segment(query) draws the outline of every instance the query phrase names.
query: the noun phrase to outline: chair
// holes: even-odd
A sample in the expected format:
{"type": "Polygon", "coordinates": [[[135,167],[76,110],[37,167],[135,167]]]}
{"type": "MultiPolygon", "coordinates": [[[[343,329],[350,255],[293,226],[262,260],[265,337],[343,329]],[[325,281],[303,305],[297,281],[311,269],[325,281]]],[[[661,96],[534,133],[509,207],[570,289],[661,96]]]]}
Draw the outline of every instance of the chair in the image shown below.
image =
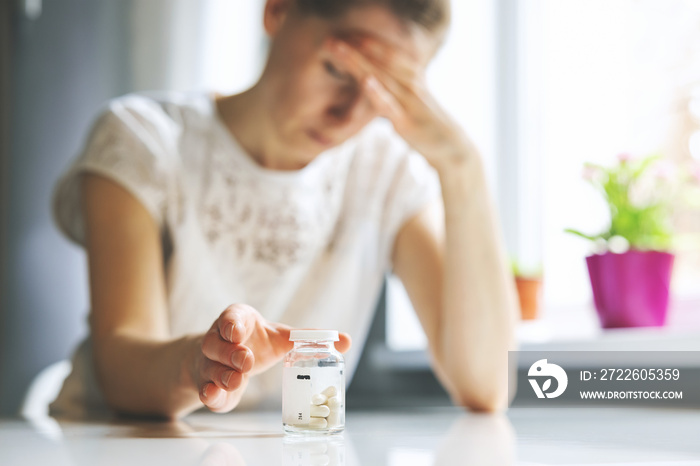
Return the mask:
{"type": "Polygon", "coordinates": [[[19,415],[27,419],[34,419],[48,416],[50,403],[54,401],[58,394],[65,379],[71,371],[72,366],[70,360],[62,360],[49,365],[37,374],[30,385],[21,405],[19,415]]]}

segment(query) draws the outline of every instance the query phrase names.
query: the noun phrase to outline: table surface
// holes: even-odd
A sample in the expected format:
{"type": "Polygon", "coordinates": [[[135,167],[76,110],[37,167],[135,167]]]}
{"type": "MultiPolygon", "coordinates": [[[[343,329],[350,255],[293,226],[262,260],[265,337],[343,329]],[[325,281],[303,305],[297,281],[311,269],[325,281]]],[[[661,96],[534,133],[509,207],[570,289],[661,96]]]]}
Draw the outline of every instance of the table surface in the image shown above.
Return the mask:
{"type": "Polygon", "coordinates": [[[348,412],[346,431],[340,436],[299,438],[282,435],[279,413],[235,413],[223,415],[196,413],[182,421],[169,423],[115,420],[59,421],[49,418],[32,421],[4,419],[0,421],[0,466],[26,465],[207,465],[247,466],[264,465],[342,465],[346,466],[367,465],[409,466],[440,465],[585,465],[589,464],[626,465],[700,465],[700,410],[578,408],[513,408],[504,415],[471,414],[457,408],[433,408],[396,411],[348,412]]]}

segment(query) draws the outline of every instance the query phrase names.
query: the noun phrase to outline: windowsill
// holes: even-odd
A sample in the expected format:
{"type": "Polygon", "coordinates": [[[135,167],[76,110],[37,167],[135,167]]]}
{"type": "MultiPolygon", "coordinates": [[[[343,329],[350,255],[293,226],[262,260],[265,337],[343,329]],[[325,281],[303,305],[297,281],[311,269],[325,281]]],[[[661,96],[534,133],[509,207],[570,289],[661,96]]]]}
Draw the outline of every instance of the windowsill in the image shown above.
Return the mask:
{"type": "MultiPolygon", "coordinates": [[[[584,363],[596,363],[610,360],[610,354],[594,354],[603,351],[650,351],[667,352],[671,351],[700,352],[700,300],[677,302],[669,311],[666,325],[662,327],[628,328],[620,329],[602,329],[593,307],[572,309],[546,313],[540,318],[532,321],[523,321],[518,325],[517,334],[520,351],[580,351],[591,352],[584,363]]],[[[422,350],[394,351],[382,345],[371,349],[372,364],[381,369],[405,371],[428,369],[429,359],[427,352],[422,350]]],[[[684,365],[700,367],[700,360],[693,354],[679,361],[678,353],[667,355],[673,359],[669,364],[684,365]]],[[[659,355],[659,362],[663,362],[663,355],[659,355]]],[[[575,363],[582,363],[578,357],[575,363]]],[[[625,363],[621,360],[616,362],[625,363]]]]}
{"type": "Polygon", "coordinates": [[[609,329],[601,328],[595,311],[592,306],[578,309],[560,310],[546,314],[540,319],[521,322],[517,331],[521,351],[549,350],[553,351],[700,351],[700,300],[676,302],[669,310],[666,326],[660,327],[648,327],[609,329]]]}

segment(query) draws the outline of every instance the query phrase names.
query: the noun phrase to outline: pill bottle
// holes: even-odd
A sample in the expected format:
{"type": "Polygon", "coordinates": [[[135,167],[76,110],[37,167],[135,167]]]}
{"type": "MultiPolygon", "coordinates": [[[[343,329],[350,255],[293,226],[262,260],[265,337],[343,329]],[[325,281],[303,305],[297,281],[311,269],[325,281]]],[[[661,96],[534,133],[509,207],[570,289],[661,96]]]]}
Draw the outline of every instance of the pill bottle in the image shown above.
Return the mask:
{"type": "Polygon", "coordinates": [[[285,433],[295,434],[331,434],[343,431],[345,422],[345,380],[344,371],[345,365],[343,357],[335,348],[334,342],[338,340],[338,332],[330,330],[291,330],[290,341],[294,341],[294,348],[284,357],[282,414],[285,433]]]}

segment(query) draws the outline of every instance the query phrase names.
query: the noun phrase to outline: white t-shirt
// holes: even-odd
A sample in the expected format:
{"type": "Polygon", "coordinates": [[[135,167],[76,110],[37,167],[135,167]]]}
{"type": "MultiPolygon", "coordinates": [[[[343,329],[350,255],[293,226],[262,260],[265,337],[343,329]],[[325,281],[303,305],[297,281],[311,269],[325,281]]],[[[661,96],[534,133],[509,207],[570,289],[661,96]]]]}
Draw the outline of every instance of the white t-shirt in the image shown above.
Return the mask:
{"type": "MultiPolygon", "coordinates": [[[[172,338],[208,330],[220,313],[231,303],[248,303],[267,319],[298,327],[327,328],[347,332],[353,337],[353,348],[345,355],[348,382],[358,360],[369,327],[384,274],[388,271],[395,236],[404,223],[432,200],[440,196],[439,181],[434,170],[397,135],[386,121],[376,120],[350,140],[319,155],[302,170],[278,171],[261,168],[241,147],[217,115],[212,94],[132,94],[111,101],[95,123],[83,151],[59,181],[54,196],[54,212],[59,228],[73,241],[84,245],[84,227],[81,209],[79,173],[92,172],[106,176],[132,193],[147,209],[161,228],[165,255],[164,272],[166,281],[170,331],[172,338]]],[[[89,336],[75,353],[72,372],[52,408],[53,413],[80,414],[105,408],[94,374],[89,336]]],[[[252,379],[240,407],[278,406],[281,401],[281,369],[279,365],[252,379]]]]}

